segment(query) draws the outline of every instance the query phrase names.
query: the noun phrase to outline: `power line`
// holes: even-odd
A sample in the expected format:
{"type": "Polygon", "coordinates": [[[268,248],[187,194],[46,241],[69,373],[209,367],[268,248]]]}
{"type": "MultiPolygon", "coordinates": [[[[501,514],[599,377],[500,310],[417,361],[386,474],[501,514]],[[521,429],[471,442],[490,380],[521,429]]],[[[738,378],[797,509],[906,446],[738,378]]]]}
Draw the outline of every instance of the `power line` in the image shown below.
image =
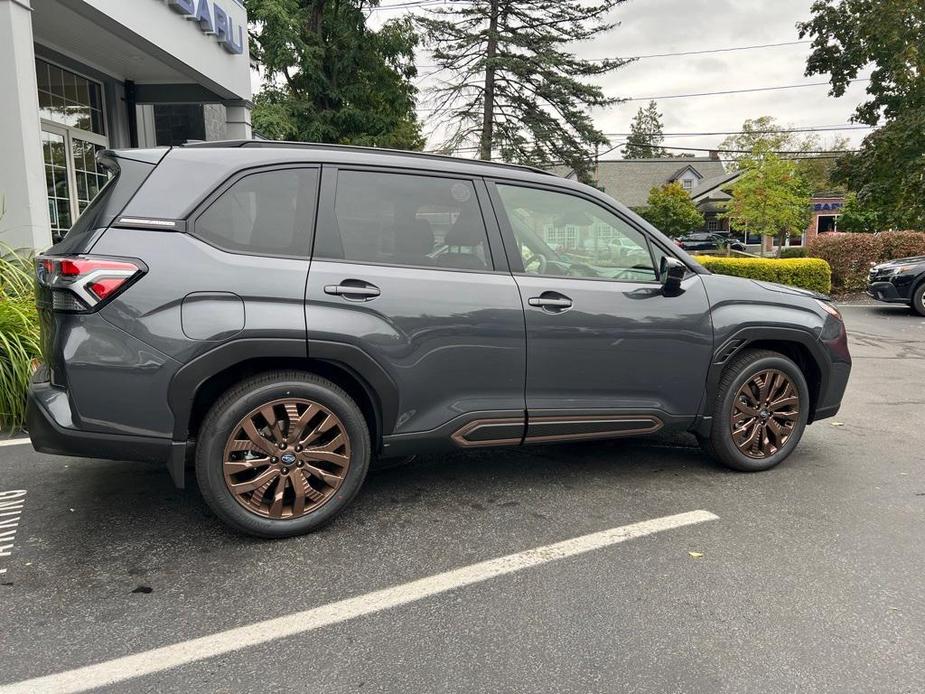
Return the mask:
{"type": "Polygon", "coordinates": [[[460,4],[468,0],[408,0],[410,1],[387,5],[380,5],[370,8],[366,11],[373,12],[383,10],[399,9],[419,7],[424,7],[433,5],[450,4],[460,4]]]}
{"type": "MultiPolygon", "coordinates": [[[[654,96],[620,98],[619,102],[624,102],[660,100],[734,94],[793,89],[828,85],[830,82],[813,82],[808,83],[789,85],[779,85],[763,87],[695,93],[654,96]]],[[[845,81],[849,83],[870,81],[870,78],[859,78],[845,81]]],[[[419,107],[417,111],[430,112],[439,110],[431,107],[419,107]]]]}
{"type": "MultiPolygon", "coordinates": [[[[793,41],[730,47],[661,53],[651,54],[644,54],[624,57],[602,58],[593,58],[585,59],[591,62],[603,62],[609,60],[637,60],[707,54],[733,52],[786,46],[807,44],[812,42],[807,40],[801,40],[797,41],[793,41]]],[[[420,69],[441,67],[438,65],[419,65],[420,69]]],[[[433,3],[436,0],[428,0],[433,3]]]]}
{"type": "MultiPolygon", "coordinates": [[[[752,150],[736,149],[729,149],[710,147],[689,147],[654,144],[642,143],[634,143],[633,146],[655,149],[669,149],[687,151],[694,151],[715,152],[729,154],[753,154],[752,150]]],[[[780,154],[802,155],[819,154],[836,154],[836,156],[849,153],[856,153],[860,150],[767,150],[767,153],[780,154]]]]}
{"type": "MultiPolygon", "coordinates": [[[[812,132],[819,132],[838,131],[871,129],[878,126],[862,125],[849,125],[845,126],[810,126],[795,128],[784,128],[772,130],[724,131],[682,132],[662,133],[662,136],[667,137],[708,136],[725,135],[750,134],[766,134],[812,132]]],[[[609,137],[627,137],[634,133],[604,133],[609,137]]]]}
{"type": "MultiPolygon", "coordinates": [[[[811,82],[802,84],[782,85],[741,89],[694,93],[639,97],[631,97],[620,100],[625,102],[636,101],[665,100],[672,99],[735,94],[782,90],[829,85],[829,82],[811,82]]],[[[863,82],[870,81],[870,78],[856,78],[858,79],[847,80],[846,83],[863,82]]]]}

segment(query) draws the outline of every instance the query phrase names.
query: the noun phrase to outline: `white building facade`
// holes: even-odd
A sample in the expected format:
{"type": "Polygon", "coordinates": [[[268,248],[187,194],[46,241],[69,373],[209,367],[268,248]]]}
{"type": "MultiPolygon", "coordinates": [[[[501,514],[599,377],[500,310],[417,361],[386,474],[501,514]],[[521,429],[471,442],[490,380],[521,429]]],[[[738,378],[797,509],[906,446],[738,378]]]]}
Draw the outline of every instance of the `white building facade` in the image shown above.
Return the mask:
{"type": "Polygon", "coordinates": [[[246,13],[241,0],[0,0],[0,131],[0,243],[12,248],[45,249],[64,233],[105,182],[108,175],[96,166],[95,153],[101,149],[176,145],[189,140],[250,139],[251,86],[246,13]]]}

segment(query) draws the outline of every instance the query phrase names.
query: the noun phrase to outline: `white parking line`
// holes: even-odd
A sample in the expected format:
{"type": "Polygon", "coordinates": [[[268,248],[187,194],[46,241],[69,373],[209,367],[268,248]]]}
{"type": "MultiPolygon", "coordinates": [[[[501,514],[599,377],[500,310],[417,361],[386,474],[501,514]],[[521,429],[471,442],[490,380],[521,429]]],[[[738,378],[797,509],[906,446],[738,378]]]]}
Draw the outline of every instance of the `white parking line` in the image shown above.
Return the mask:
{"type": "Polygon", "coordinates": [[[0,440],[0,447],[7,446],[30,444],[31,440],[28,438],[24,438],[20,439],[6,439],[0,440]]]}
{"type": "Polygon", "coordinates": [[[31,692],[80,692],[124,681],[324,627],[417,601],[438,594],[558,560],[663,531],[718,519],[712,512],[698,510],[617,527],[486,561],[315,608],[155,649],[59,673],[0,686],[0,694],[31,692]]]}

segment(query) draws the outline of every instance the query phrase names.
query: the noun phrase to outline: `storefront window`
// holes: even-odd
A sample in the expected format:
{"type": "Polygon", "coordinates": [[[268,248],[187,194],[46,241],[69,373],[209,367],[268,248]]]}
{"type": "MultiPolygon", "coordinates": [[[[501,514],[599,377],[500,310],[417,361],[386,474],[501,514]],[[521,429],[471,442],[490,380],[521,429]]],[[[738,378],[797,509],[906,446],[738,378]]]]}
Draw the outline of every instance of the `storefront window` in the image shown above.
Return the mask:
{"type": "Polygon", "coordinates": [[[70,187],[66,164],[67,158],[65,135],[44,131],[42,135],[45,166],[45,172],[52,232],[55,241],[66,232],[72,224],[70,187]]]}
{"type": "Polygon", "coordinates": [[[101,85],[65,69],[37,59],[36,67],[49,212],[53,239],[57,241],[65,234],[79,214],[86,208],[108,179],[108,173],[96,164],[95,156],[97,152],[107,147],[101,85]]]}
{"type": "Polygon", "coordinates": [[[105,135],[101,85],[69,71],[41,60],[36,59],[36,67],[40,113],[42,118],[63,125],[89,131],[101,135],[105,135]]]}

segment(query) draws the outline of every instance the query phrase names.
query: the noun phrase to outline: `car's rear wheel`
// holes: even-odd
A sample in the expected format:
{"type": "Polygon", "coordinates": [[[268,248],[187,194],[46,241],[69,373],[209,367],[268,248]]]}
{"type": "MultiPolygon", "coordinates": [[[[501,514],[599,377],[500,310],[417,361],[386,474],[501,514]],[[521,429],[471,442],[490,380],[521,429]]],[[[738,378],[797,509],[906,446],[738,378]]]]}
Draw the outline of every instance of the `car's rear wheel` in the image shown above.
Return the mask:
{"type": "Polygon", "coordinates": [[[754,472],[770,469],[786,459],[798,444],[807,423],[810,401],[808,387],[804,375],[793,361],[779,353],[763,350],[746,350],[725,368],[713,406],[711,435],[703,450],[734,470],[754,472]]]}
{"type": "Polygon", "coordinates": [[[913,293],[911,306],[916,313],[922,316],[925,316],[925,282],[922,282],[913,293]]]}
{"type": "Polygon", "coordinates": [[[355,402],[337,385],[307,372],[277,371],[254,376],[229,390],[214,404],[201,427],[196,459],[197,480],[205,500],[220,519],[242,532],[265,538],[287,537],[310,532],[329,522],[348,505],[364,481],[370,460],[370,440],[366,422],[355,402]]]}

